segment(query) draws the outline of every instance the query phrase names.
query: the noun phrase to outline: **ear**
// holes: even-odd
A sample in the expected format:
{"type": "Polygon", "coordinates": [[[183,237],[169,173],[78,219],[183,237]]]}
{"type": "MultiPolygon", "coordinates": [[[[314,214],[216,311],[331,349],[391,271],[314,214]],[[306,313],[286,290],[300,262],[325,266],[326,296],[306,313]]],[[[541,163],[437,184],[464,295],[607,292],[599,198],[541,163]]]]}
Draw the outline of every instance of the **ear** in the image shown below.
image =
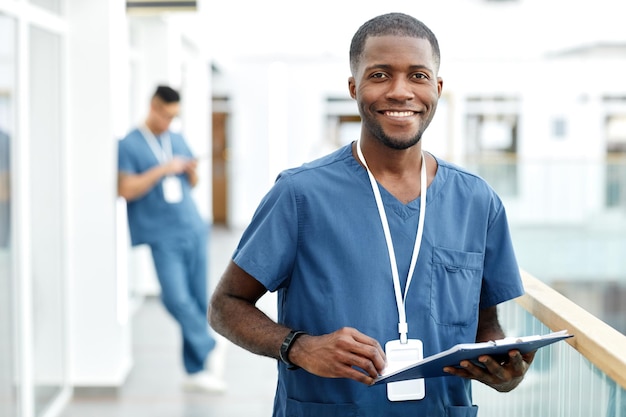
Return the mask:
{"type": "Polygon", "coordinates": [[[356,100],[356,84],[355,80],[353,76],[350,76],[348,80],[349,88],[349,92],[351,97],[356,100]]]}
{"type": "Polygon", "coordinates": [[[155,111],[156,111],[159,109],[160,105],[160,103],[156,97],[154,98],[152,98],[150,102],[150,108],[155,111]]]}
{"type": "Polygon", "coordinates": [[[438,97],[441,97],[441,95],[443,87],[443,80],[441,77],[437,77],[437,81],[438,97]]]}

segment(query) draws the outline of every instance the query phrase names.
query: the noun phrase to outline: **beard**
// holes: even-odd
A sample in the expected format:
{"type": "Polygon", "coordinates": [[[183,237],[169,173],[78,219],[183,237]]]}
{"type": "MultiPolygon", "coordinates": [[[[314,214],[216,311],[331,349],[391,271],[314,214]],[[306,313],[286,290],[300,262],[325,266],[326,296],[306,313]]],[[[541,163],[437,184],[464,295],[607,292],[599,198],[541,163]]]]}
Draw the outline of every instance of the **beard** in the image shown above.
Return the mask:
{"type": "Polygon", "coordinates": [[[422,119],[421,124],[413,136],[409,137],[393,137],[386,133],[381,124],[373,117],[367,113],[365,108],[361,107],[360,111],[363,127],[369,131],[379,142],[390,149],[399,150],[404,150],[410,148],[418,143],[421,139],[424,132],[431,122],[435,112],[436,107],[434,107],[426,119],[422,119]]]}
{"type": "Polygon", "coordinates": [[[370,132],[374,138],[375,138],[382,144],[389,148],[396,150],[405,150],[417,144],[421,140],[425,127],[418,130],[414,136],[408,138],[401,138],[393,137],[387,134],[379,123],[373,120],[368,120],[363,118],[364,125],[370,132]]]}

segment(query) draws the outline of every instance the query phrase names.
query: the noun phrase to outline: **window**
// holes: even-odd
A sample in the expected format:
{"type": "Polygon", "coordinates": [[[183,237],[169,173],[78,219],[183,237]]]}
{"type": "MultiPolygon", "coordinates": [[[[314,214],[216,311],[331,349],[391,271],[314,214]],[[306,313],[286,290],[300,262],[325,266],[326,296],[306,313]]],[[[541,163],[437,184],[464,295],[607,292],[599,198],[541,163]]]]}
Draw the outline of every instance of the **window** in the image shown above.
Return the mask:
{"type": "Polygon", "coordinates": [[[516,159],[518,135],[519,103],[517,97],[492,96],[468,97],[467,102],[466,130],[467,144],[467,167],[481,176],[494,187],[501,196],[514,196],[518,194],[518,176],[516,159]]]}
{"type": "Polygon", "coordinates": [[[606,171],[606,179],[605,198],[606,206],[610,208],[617,208],[626,209],[626,96],[604,96],[603,102],[606,113],[605,124],[606,152],[607,156],[606,171]]]}
{"type": "Polygon", "coordinates": [[[616,114],[607,116],[606,123],[607,147],[607,153],[626,153],[626,114],[616,114]]]}
{"type": "Polygon", "coordinates": [[[317,153],[322,155],[358,139],[360,134],[360,123],[361,121],[355,101],[351,98],[337,97],[328,97],[326,101],[327,125],[327,134],[324,142],[317,153]]]}

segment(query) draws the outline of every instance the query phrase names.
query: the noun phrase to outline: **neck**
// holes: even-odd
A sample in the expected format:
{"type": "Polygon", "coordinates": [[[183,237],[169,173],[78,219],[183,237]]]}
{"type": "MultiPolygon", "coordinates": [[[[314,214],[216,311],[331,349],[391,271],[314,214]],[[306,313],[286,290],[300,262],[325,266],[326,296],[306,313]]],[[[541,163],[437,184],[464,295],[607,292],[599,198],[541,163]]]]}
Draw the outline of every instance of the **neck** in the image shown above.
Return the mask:
{"type": "Polygon", "coordinates": [[[147,128],[156,136],[158,137],[163,132],[156,128],[150,119],[151,118],[147,118],[144,123],[147,128]]]}
{"type": "MultiPolygon", "coordinates": [[[[376,179],[386,190],[404,204],[414,200],[421,194],[421,182],[422,152],[420,143],[408,149],[402,150],[396,150],[383,146],[365,146],[361,142],[361,148],[365,162],[376,179]]],[[[432,183],[437,169],[433,159],[426,156],[427,184],[432,183]]],[[[360,144],[356,142],[352,149],[355,159],[363,165],[358,156],[356,147],[360,144]]]]}
{"type": "Polygon", "coordinates": [[[363,140],[363,138],[353,145],[353,153],[358,161],[356,146],[360,144],[361,150],[368,166],[370,170],[377,178],[380,176],[388,176],[400,177],[407,175],[419,174],[422,162],[421,153],[421,141],[409,148],[401,150],[390,148],[374,140],[363,140]]]}

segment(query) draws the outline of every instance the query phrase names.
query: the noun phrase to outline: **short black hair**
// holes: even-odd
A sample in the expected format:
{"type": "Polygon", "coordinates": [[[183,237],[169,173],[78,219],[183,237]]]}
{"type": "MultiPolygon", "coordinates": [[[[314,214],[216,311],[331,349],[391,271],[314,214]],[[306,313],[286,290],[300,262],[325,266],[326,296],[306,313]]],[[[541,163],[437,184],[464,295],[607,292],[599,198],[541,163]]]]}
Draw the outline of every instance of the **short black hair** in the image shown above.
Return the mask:
{"type": "Polygon", "coordinates": [[[349,55],[351,72],[354,76],[363,52],[365,43],[368,37],[386,36],[387,35],[402,36],[425,39],[429,42],[431,46],[436,67],[438,70],[440,63],[440,51],[437,39],[433,32],[423,23],[414,17],[401,13],[389,13],[372,18],[364,23],[357,31],[353,37],[351,42],[349,55]]]}
{"type": "Polygon", "coordinates": [[[180,102],[180,95],[177,91],[170,87],[165,85],[161,85],[157,87],[157,88],[153,96],[159,98],[166,103],[175,103],[180,102]]]}

